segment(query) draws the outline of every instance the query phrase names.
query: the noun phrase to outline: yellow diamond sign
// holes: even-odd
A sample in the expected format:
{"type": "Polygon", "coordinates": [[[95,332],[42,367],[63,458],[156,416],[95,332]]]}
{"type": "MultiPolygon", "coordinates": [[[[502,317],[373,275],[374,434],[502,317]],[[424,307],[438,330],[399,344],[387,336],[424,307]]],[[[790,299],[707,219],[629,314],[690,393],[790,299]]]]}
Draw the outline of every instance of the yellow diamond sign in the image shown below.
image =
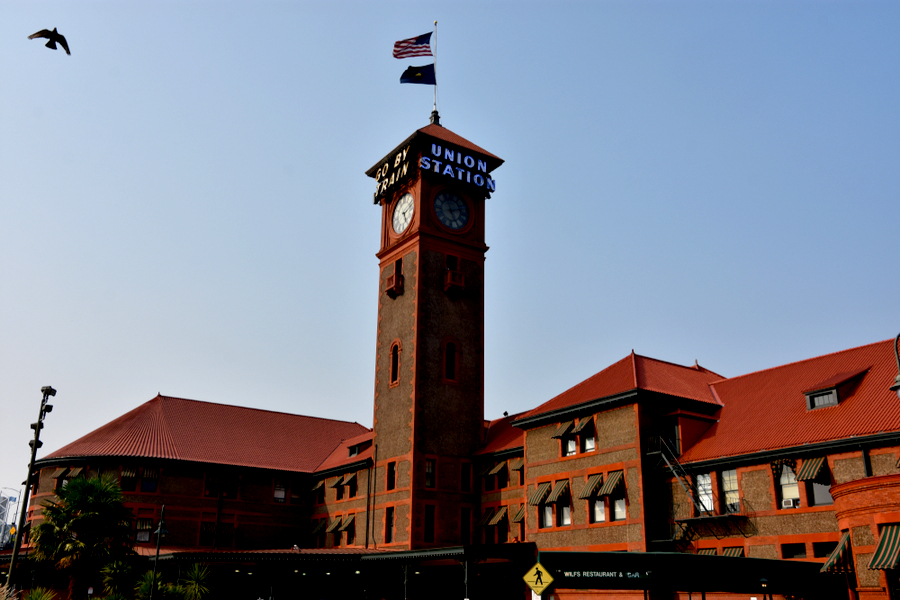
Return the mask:
{"type": "Polygon", "coordinates": [[[553,578],[540,563],[536,563],[526,574],[523,578],[526,583],[532,590],[535,594],[540,595],[552,583],[553,578]]]}

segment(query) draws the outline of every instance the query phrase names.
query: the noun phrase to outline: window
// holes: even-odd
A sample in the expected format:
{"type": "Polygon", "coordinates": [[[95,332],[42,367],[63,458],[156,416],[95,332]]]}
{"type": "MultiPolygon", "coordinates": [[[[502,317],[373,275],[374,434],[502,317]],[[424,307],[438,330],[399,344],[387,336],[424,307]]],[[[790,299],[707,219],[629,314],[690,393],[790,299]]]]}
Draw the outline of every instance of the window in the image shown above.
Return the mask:
{"type": "Polygon", "coordinates": [[[778,482],[780,490],[781,508],[795,508],[799,506],[799,488],[793,468],[787,464],[783,464],[778,482]]]}
{"type": "Polygon", "coordinates": [[[571,503],[568,479],[555,482],[551,491],[544,502],[543,507],[545,513],[545,526],[551,526],[555,522],[556,527],[569,526],[572,524],[571,515],[571,503]]]}
{"type": "Polygon", "coordinates": [[[788,543],[781,546],[783,559],[797,559],[806,558],[807,554],[806,551],[806,547],[804,543],[788,543]]]}
{"type": "Polygon", "coordinates": [[[424,484],[426,488],[434,488],[436,484],[436,466],[435,459],[425,459],[425,480],[424,484]]]}
{"type": "Polygon", "coordinates": [[[829,557],[836,548],[839,542],[837,540],[832,542],[813,542],[813,554],[814,558],[824,558],[829,557]]]}
{"type": "Polygon", "coordinates": [[[571,507],[569,504],[557,503],[556,510],[557,514],[557,518],[556,522],[557,526],[567,526],[571,525],[571,507]]]}
{"type": "Polygon", "coordinates": [[[215,522],[201,522],[200,533],[198,544],[199,546],[210,547],[214,546],[215,542],[215,533],[216,529],[215,522]]]}
{"type": "Polygon", "coordinates": [[[286,487],[284,482],[279,480],[275,480],[274,485],[274,489],[273,498],[276,503],[284,503],[286,500],[286,487]]]}
{"type": "Polygon", "coordinates": [[[583,453],[590,452],[594,451],[596,447],[595,435],[593,429],[581,435],[581,450],[583,453]]]}
{"type": "Polygon", "coordinates": [[[740,502],[738,484],[737,471],[733,469],[727,470],[721,472],[720,481],[724,503],[723,509],[725,513],[740,513],[740,502]]]}
{"type": "Polygon", "coordinates": [[[339,477],[336,482],[333,486],[335,490],[335,501],[339,501],[343,499],[344,490],[342,484],[342,479],[343,478],[339,477]]]}
{"type": "Polygon", "coordinates": [[[807,500],[810,506],[833,505],[833,499],[830,493],[831,477],[825,456],[804,459],[796,473],[796,481],[806,483],[807,500]]]}
{"type": "Polygon", "coordinates": [[[349,476],[349,480],[346,476],[345,478],[345,485],[347,489],[347,494],[348,498],[356,498],[358,491],[358,487],[356,474],[353,474],[349,476]]]}
{"type": "Polygon", "coordinates": [[[574,456],[577,452],[577,441],[575,436],[567,436],[562,438],[563,456],[574,456]]]}
{"type": "Polygon", "coordinates": [[[492,469],[487,467],[483,472],[483,487],[484,491],[493,491],[495,488],[496,477],[491,473],[492,469]]]}
{"type": "Polygon", "coordinates": [[[392,461],[387,464],[386,483],[386,489],[391,490],[395,489],[396,485],[396,461],[392,461]]]}
{"type": "Polygon", "coordinates": [[[443,375],[445,380],[452,381],[457,381],[457,347],[455,342],[450,341],[445,344],[443,351],[444,360],[443,363],[444,371],[443,375]]]}
{"type": "Polygon", "coordinates": [[[140,543],[146,543],[151,541],[151,535],[153,527],[153,520],[142,518],[136,520],[136,527],[135,542],[140,543]]]}
{"type": "Polygon", "coordinates": [[[582,453],[595,451],[596,446],[595,429],[593,417],[582,417],[574,428],[572,433],[577,434],[579,441],[579,448],[582,453]]]}
{"type": "Polygon", "coordinates": [[[323,504],[325,501],[325,488],[324,481],[318,481],[314,486],[312,490],[314,497],[314,502],[317,504],[323,504]]]}
{"type": "Polygon", "coordinates": [[[695,480],[697,491],[697,502],[700,510],[705,514],[709,514],[713,512],[713,499],[711,474],[710,473],[696,475],[695,480]]]}
{"type": "Polygon", "coordinates": [[[590,523],[601,523],[606,521],[606,503],[604,497],[594,497],[590,503],[590,523]]]}
{"type": "Polygon", "coordinates": [[[131,492],[135,491],[137,483],[137,468],[131,467],[123,467],[120,476],[120,486],[123,492],[131,492]]]}
{"type": "Polygon", "coordinates": [[[235,475],[220,473],[207,473],[204,493],[205,497],[209,497],[233,499],[237,498],[238,486],[238,477],[235,475]]]}
{"type": "Polygon", "coordinates": [[[387,543],[393,543],[394,515],[394,507],[387,507],[385,510],[385,519],[384,542],[387,543]]]}
{"type": "Polygon", "coordinates": [[[552,527],[553,521],[553,507],[549,504],[543,504],[538,507],[539,528],[547,528],[552,527]]]}
{"type": "Polygon", "coordinates": [[[817,481],[809,482],[807,496],[812,506],[818,506],[831,505],[834,503],[833,498],[830,493],[830,484],[821,483],[817,481]]]}
{"type": "Polygon", "coordinates": [[[460,488],[462,492],[471,492],[471,485],[472,467],[471,463],[467,463],[463,462],[465,463],[461,463],[460,476],[460,488]]]}
{"type": "Polygon", "coordinates": [[[424,539],[425,542],[434,542],[435,538],[435,505],[425,505],[425,516],[424,539]]]}
{"type": "Polygon", "coordinates": [[[627,511],[626,500],[623,496],[612,500],[612,511],[611,520],[616,521],[627,520],[627,511]]]}
{"type": "Polygon", "coordinates": [[[390,298],[394,299],[398,296],[403,294],[403,287],[404,281],[402,273],[402,258],[398,258],[394,264],[394,273],[386,278],[386,293],[390,298]]]}
{"type": "Polygon", "coordinates": [[[145,467],[143,470],[143,474],[141,482],[141,492],[152,493],[156,493],[158,486],[158,469],[145,467]]]}
{"type": "Polygon", "coordinates": [[[399,342],[395,342],[391,347],[390,356],[391,363],[390,364],[390,385],[395,386],[399,384],[400,353],[400,346],[399,342]]]}
{"type": "Polygon", "coordinates": [[[836,388],[826,390],[822,390],[806,394],[808,409],[811,410],[824,407],[837,405],[839,401],[837,390],[836,388]]]}
{"type": "Polygon", "coordinates": [[[355,542],[355,523],[349,526],[346,530],[346,545],[349,546],[353,545],[355,542]]]}

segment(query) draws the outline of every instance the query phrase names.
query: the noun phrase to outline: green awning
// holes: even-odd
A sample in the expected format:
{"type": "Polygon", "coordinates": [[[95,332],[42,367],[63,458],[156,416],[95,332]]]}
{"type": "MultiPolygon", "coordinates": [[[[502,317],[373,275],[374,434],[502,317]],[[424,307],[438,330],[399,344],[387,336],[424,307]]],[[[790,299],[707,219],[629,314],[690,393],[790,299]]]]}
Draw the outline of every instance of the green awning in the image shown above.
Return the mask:
{"type": "Polygon", "coordinates": [[[557,430],[553,436],[550,437],[554,438],[560,438],[564,436],[572,429],[573,425],[573,421],[568,421],[562,423],[557,430]]]}
{"type": "Polygon", "coordinates": [[[121,474],[121,478],[136,478],[137,474],[137,469],[132,467],[127,468],[123,468],[121,474]]]}
{"type": "Polygon", "coordinates": [[[898,567],[900,555],[900,524],[890,524],[882,526],[878,546],[868,566],[869,570],[881,570],[894,569],[898,567]]]}
{"type": "Polygon", "coordinates": [[[587,418],[582,418],[574,428],[572,433],[578,433],[585,429],[588,425],[593,423],[593,417],[585,417],[587,418]]]}
{"type": "Polygon", "coordinates": [[[538,485],[535,491],[530,495],[528,503],[532,506],[537,506],[542,503],[549,493],[550,492],[551,482],[545,482],[538,485]]]}
{"type": "Polygon", "coordinates": [[[715,548],[703,548],[697,550],[696,554],[701,555],[716,555],[717,553],[717,549],[715,548]]]}
{"type": "Polygon", "coordinates": [[[796,475],[796,481],[813,481],[819,476],[825,463],[825,456],[817,458],[809,459],[805,460],[796,475]]]}
{"type": "Polygon", "coordinates": [[[499,473],[506,465],[506,461],[501,461],[490,470],[488,474],[491,475],[495,475],[499,473]]]}
{"type": "Polygon", "coordinates": [[[342,485],[347,485],[354,480],[357,476],[356,472],[352,472],[354,473],[348,473],[344,475],[342,481],[342,485]]]}
{"type": "Polygon", "coordinates": [[[494,508],[486,508],[483,513],[476,527],[483,527],[488,524],[488,523],[492,518],[494,514],[494,508]]]}
{"type": "Polygon", "coordinates": [[[579,493],[579,499],[588,499],[595,494],[597,490],[600,486],[603,480],[603,473],[598,473],[590,476],[586,484],[579,493]]]}
{"type": "Polygon", "coordinates": [[[314,492],[321,488],[324,484],[324,480],[320,480],[313,485],[310,491],[314,492]]]}
{"type": "Polygon", "coordinates": [[[518,523],[522,521],[525,517],[526,509],[526,504],[521,504],[510,521],[514,523],[518,523]]]}
{"type": "Polygon", "coordinates": [[[331,533],[337,530],[337,529],[342,523],[342,517],[335,517],[329,524],[326,530],[326,533],[331,533]]]}
{"type": "Polygon", "coordinates": [[[598,495],[601,496],[608,496],[614,493],[623,480],[623,471],[614,471],[609,474],[598,495]]]}
{"type": "Polygon", "coordinates": [[[506,506],[502,506],[497,511],[490,520],[488,524],[492,526],[498,524],[507,515],[508,507],[506,506]]]}
{"type": "Polygon", "coordinates": [[[736,557],[744,557],[744,547],[727,547],[723,549],[723,556],[736,557]]]}
{"type": "Polygon", "coordinates": [[[843,534],[841,539],[820,570],[820,572],[843,573],[852,573],[854,569],[853,566],[852,553],[850,550],[850,531],[843,534]]]}
{"type": "Polygon", "coordinates": [[[567,480],[557,481],[553,489],[553,490],[547,498],[546,502],[550,503],[559,501],[560,499],[565,497],[565,495],[569,488],[569,481],[567,480]]]}
{"type": "Polygon", "coordinates": [[[338,531],[344,531],[348,529],[354,522],[355,518],[355,513],[345,515],[345,516],[341,525],[338,531]]]}
{"type": "Polygon", "coordinates": [[[318,534],[325,527],[326,521],[325,519],[317,520],[314,526],[311,531],[311,534],[314,535],[318,534]]]}
{"type": "Polygon", "coordinates": [[[524,458],[520,457],[512,460],[509,467],[510,471],[514,471],[521,470],[524,466],[524,458]]]}
{"type": "Polygon", "coordinates": [[[70,478],[69,479],[78,477],[84,470],[84,468],[82,467],[74,467],[66,476],[66,478],[70,478]]]}
{"type": "Polygon", "coordinates": [[[56,470],[51,474],[50,478],[55,479],[57,479],[63,476],[68,472],[68,468],[67,467],[63,467],[56,470]]]}

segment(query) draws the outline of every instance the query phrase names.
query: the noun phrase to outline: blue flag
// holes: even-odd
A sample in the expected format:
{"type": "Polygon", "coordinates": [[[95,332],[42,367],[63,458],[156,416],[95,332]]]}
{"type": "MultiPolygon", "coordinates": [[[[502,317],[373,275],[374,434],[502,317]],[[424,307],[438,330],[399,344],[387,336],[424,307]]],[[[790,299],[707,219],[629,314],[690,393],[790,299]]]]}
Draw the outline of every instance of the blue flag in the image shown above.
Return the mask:
{"type": "Polygon", "coordinates": [[[424,65],[426,66],[414,67],[408,67],[401,76],[400,83],[410,83],[436,85],[436,79],[435,75],[434,64],[424,65]]]}

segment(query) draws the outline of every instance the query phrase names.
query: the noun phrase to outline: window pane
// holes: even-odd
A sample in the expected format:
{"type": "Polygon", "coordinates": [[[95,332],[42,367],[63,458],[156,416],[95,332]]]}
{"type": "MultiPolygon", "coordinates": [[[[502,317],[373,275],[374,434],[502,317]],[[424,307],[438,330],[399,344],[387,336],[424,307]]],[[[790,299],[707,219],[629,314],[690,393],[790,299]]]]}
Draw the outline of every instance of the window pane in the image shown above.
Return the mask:
{"type": "Polygon", "coordinates": [[[812,494],[812,505],[815,506],[829,505],[833,504],[833,499],[830,493],[830,485],[820,483],[816,482],[812,482],[811,488],[812,494]]]}
{"type": "Polygon", "coordinates": [[[539,508],[539,526],[543,528],[552,527],[553,514],[552,505],[541,505],[539,508]]]}
{"type": "Polygon", "coordinates": [[[557,504],[557,526],[566,526],[571,525],[571,508],[569,505],[557,504]]]}
{"type": "Polygon", "coordinates": [[[697,500],[702,510],[706,512],[713,512],[713,499],[711,474],[707,473],[708,474],[698,474],[696,477],[697,492],[698,496],[697,500]]]}
{"type": "Polygon", "coordinates": [[[568,456],[575,455],[577,451],[577,444],[575,438],[566,438],[564,441],[564,456],[568,456]]]}
{"type": "Polygon", "coordinates": [[[725,512],[732,513],[740,512],[740,501],[739,496],[737,474],[736,470],[726,470],[721,473],[721,480],[725,506],[725,512]]]}
{"type": "Polygon", "coordinates": [[[602,497],[598,497],[593,500],[592,507],[592,522],[596,523],[605,522],[605,501],[602,497]]]}
{"type": "Polygon", "coordinates": [[[780,479],[780,483],[782,495],[781,494],[782,499],[794,499],[799,500],[799,489],[794,472],[789,465],[784,465],[780,479]]]}
{"type": "Polygon", "coordinates": [[[627,518],[626,506],[626,502],[624,498],[620,498],[613,501],[613,516],[612,520],[623,520],[627,518]]]}

